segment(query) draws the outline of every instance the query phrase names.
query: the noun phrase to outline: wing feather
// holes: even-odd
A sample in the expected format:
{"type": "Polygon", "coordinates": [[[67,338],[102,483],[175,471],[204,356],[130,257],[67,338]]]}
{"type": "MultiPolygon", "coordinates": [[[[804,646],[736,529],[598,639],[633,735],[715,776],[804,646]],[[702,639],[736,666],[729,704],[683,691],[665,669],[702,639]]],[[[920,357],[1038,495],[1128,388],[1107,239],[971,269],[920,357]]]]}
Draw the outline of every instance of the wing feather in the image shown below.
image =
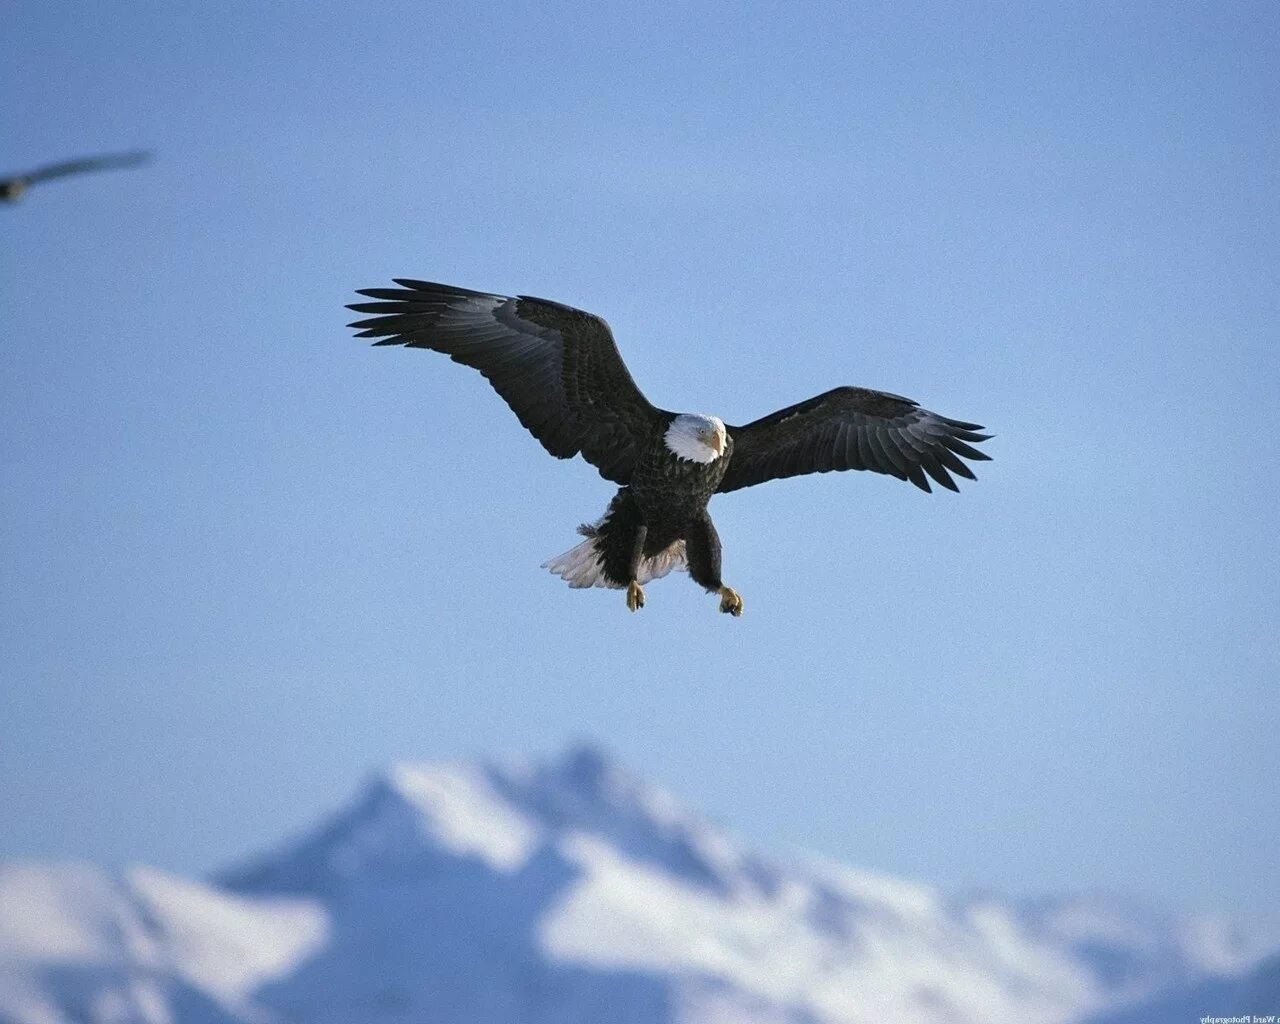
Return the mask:
{"type": "Polygon", "coordinates": [[[734,442],[733,455],[719,491],[727,492],[771,480],[817,472],[848,469],[869,470],[907,480],[926,492],[932,492],[931,482],[954,491],[959,489],[951,473],[966,479],[977,479],[963,459],[986,462],[990,457],[972,446],[990,438],[979,424],[947,418],[922,408],[915,401],[888,393],[853,387],[841,387],[781,410],[745,426],[728,428],[734,442]]]}
{"type": "Polygon", "coordinates": [[[372,316],[351,323],[357,337],[378,339],[373,345],[432,349],[481,372],[527,428],[551,454],[564,459],[581,453],[607,480],[627,484],[641,451],[667,414],[651,405],[636,385],[622,359],[607,323],[597,316],[562,304],[526,296],[509,297],[413,279],[394,279],[398,287],[360,289],[359,294],[375,301],[354,303],[347,308],[372,316]]]}
{"type": "Polygon", "coordinates": [[[145,162],[150,155],[144,151],[135,151],[73,160],[42,166],[18,177],[27,185],[77,174],[134,166],[145,162]]]}
{"type": "Polygon", "coordinates": [[[948,448],[943,444],[938,444],[933,450],[934,457],[949,471],[967,479],[976,480],[976,477],[966,464],[962,461],[948,448]]]}
{"type": "Polygon", "coordinates": [[[884,471],[900,479],[907,480],[905,462],[896,446],[884,431],[871,431],[870,436],[870,443],[876,458],[876,463],[884,468],[884,471]]]}

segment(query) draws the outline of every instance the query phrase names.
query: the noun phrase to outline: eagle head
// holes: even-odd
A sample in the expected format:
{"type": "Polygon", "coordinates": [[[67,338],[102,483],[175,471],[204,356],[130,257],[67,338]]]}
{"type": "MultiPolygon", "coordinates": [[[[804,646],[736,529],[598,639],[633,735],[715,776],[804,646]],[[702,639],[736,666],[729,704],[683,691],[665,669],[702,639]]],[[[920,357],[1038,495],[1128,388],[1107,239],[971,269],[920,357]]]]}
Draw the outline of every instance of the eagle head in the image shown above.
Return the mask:
{"type": "Polygon", "coordinates": [[[724,454],[727,443],[727,434],[724,422],[717,417],[693,414],[681,414],[676,416],[667,429],[664,439],[667,449],[679,458],[701,463],[711,463],[724,454]]]}

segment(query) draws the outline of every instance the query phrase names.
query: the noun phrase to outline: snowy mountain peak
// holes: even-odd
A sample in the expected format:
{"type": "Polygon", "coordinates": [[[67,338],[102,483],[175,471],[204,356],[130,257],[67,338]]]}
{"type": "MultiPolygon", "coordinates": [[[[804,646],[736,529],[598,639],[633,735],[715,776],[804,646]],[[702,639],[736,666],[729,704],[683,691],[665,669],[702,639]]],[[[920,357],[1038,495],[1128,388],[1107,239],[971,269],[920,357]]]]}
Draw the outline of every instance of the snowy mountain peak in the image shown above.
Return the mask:
{"type": "Polygon", "coordinates": [[[392,878],[439,871],[450,864],[476,863],[495,873],[517,874],[539,853],[573,864],[574,838],[585,837],[607,845],[619,855],[719,892],[764,890],[774,884],[775,873],[761,862],[745,857],[729,839],[660,789],[646,784],[614,763],[597,747],[581,744],[555,759],[504,763],[398,763],[372,781],[350,806],[310,835],[222,878],[227,885],[246,892],[321,895],[341,889],[350,879],[392,878]]]}
{"type": "Polygon", "coordinates": [[[488,765],[487,770],[496,783],[511,799],[543,817],[545,826],[554,829],[589,829],[607,819],[649,819],[655,828],[661,828],[692,817],[672,797],[636,777],[594,744],[582,743],[570,747],[560,756],[548,759],[501,762],[488,765]]]}
{"type": "Polygon", "coordinates": [[[412,856],[414,847],[434,847],[459,857],[474,856],[498,870],[514,870],[525,861],[541,838],[541,828],[525,814],[510,804],[496,786],[489,770],[465,765],[420,765],[402,764],[394,766],[383,781],[373,786],[370,813],[362,817],[348,838],[354,852],[400,849],[412,856]]]}
{"type": "Polygon", "coordinates": [[[582,743],[569,748],[559,758],[539,763],[531,770],[530,791],[539,790],[548,801],[547,806],[571,817],[575,811],[586,811],[589,807],[595,815],[610,811],[616,815],[646,818],[657,828],[692,821],[693,817],[668,793],[643,781],[594,744],[582,743]]]}
{"type": "Polygon", "coordinates": [[[223,876],[221,882],[237,890],[256,893],[329,895],[355,881],[391,880],[421,874],[453,861],[475,861],[498,873],[518,870],[541,840],[541,829],[495,790],[488,770],[482,766],[443,763],[430,765],[402,763],[373,778],[351,804],[310,834],[223,876]]]}
{"type": "Polygon", "coordinates": [[[569,748],[556,768],[566,781],[586,792],[606,794],[626,784],[623,774],[613,763],[601,748],[589,743],[583,743],[569,748]]]}
{"type": "Polygon", "coordinates": [[[723,832],[683,806],[667,792],[640,780],[593,746],[581,744],[555,760],[490,768],[491,777],[513,806],[538,823],[545,833],[561,844],[567,837],[582,836],[601,841],[628,859],[656,867],[688,881],[721,892],[752,890],[772,884],[773,873],[764,865],[745,856],[723,832]]]}

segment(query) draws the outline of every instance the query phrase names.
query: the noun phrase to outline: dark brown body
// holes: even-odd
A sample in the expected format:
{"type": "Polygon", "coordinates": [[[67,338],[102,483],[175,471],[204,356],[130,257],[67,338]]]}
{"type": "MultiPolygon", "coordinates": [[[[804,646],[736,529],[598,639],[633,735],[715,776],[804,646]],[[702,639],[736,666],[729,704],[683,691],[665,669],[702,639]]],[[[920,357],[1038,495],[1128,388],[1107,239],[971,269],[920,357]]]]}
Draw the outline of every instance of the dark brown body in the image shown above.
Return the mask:
{"type": "Polygon", "coordinates": [[[621,488],[612,501],[604,519],[591,533],[599,538],[603,572],[614,585],[624,586],[637,577],[641,559],[654,558],[676,542],[685,541],[689,574],[694,581],[712,593],[721,589],[721,544],[707,510],[708,501],[718,489],[733,456],[731,439],[723,455],[708,464],[676,458],[664,443],[665,431],[658,431],[636,466],[630,485],[621,488]]]}

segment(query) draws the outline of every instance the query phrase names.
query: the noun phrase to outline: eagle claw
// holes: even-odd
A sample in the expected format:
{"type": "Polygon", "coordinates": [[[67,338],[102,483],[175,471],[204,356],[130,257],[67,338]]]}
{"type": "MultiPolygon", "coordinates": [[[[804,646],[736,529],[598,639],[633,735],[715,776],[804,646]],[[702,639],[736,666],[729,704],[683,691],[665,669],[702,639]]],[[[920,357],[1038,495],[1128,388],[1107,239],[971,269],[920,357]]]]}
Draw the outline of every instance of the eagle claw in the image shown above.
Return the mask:
{"type": "Polygon", "coordinates": [[[628,609],[633,612],[637,611],[644,606],[645,602],[644,590],[639,583],[633,580],[628,584],[626,601],[628,609]]]}
{"type": "Polygon", "coordinates": [[[741,597],[734,589],[722,585],[718,592],[721,596],[720,611],[739,618],[742,614],[744,605],[741,597]]]}

